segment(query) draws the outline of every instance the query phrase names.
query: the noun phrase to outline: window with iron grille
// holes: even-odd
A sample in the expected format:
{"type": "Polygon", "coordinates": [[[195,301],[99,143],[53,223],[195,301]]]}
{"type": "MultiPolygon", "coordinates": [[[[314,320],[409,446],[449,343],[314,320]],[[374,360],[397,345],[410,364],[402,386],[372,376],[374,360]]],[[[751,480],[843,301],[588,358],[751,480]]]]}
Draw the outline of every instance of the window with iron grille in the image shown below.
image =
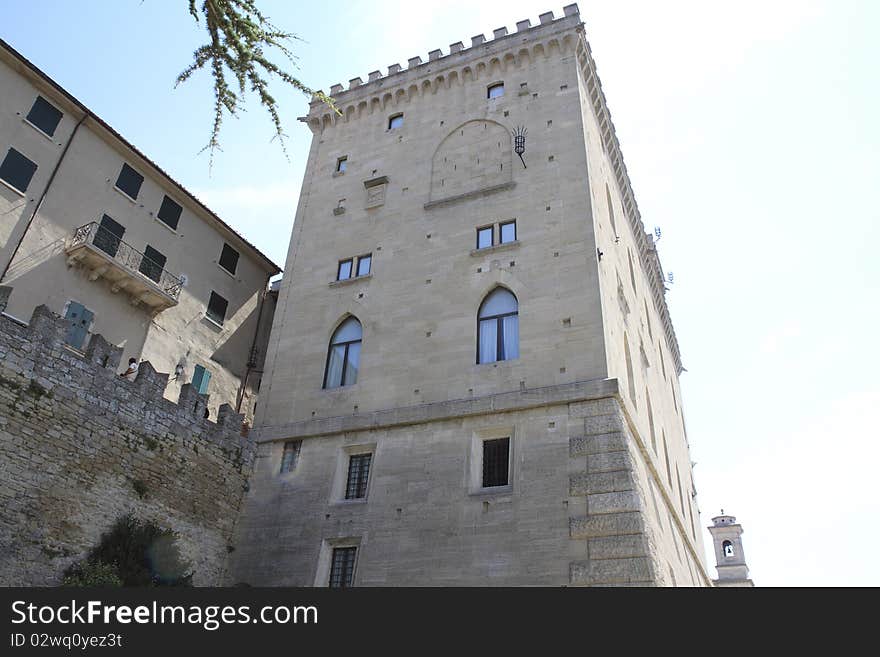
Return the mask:
{"type": "Polygon", "coordinates": [[[116,182],[115,187],[134,200],[136,200],[144,180],[144,177],[127,164],[124,163],[116,182]]]}
{"type": "Polygon", "coordinates": [[[356,454],[350,456],[345,499],[361,499],[366,497],[372,453],[356,454]]]}
{"type": "Polygon", "coordinates": [[[139,267],[140,272],[155,282],[159,283],[162,271],[166,263],[166,256],[151,246],[147,245],[139,267]]]}
{"type": "Polygon", "coordinates": [[[0,178],[12,187],[20,192],[25,193],[37,169],[37,164],[32,161],[14,148],[10,148],[0,167],[0,178]]]}
{"type": "Polygon", "coordinates": [[[483,471],[482,486],[485,488],[509,485],[509,437],[483,441],[483,471]]]}
{"type": "Polygon", "coordinates": [[[287,441],[284,445],[280,471],[282,473],[286,473],[295,470],[301,449],[302,441],[287,441]]]}
{"type": "Polygon", "coordinates": [[[329,583],[329,588],[348,588],[353,586],[353,582],[357,549],[356,547],[341,547],[333,549],[329,583]]]}
{"type": "Polygon", "coordinates": [[[177,228],[182,211],[182,207],[172,199],[166,195],[164,198],[158,213],[157,218],[171,228],[176,230],[177,228]]]}
{"type": "Polygon", "coordinates": [[[228,301],[212,290],[209,300],[208,306],[206,312],[207,317],[217,323],[222,325],[225,321],[225,317],[228,307],[228,301]]]}
{"type": "Polygon", "coordinates": [[[232,274],[236,273],[238,261],[240,256],[239,252],[227,244],[225,242],[219,260],[219,265],[227,271],[232,274]]]}
{"type": "Polygon", "coordinates": [[[38,95],[33,105],[26,118],[28,122],[48,136],[53,136],[62,117],[63,113],[41,96],[38,95]]]}

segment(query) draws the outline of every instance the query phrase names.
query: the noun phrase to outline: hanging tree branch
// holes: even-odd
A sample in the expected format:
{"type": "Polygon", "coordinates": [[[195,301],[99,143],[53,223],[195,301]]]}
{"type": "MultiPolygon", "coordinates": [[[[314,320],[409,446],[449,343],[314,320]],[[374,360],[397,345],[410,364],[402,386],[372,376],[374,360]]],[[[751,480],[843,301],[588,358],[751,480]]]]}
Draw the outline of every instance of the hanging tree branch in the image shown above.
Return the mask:
{"type": "Polygon", "coordinates": [[[206,67],[210,68],[214,83],[214,119],[210,140],[203,150],[209,150],[212,164],[215,150],[220,148],[219,135],[224,115],[236,116],[249,85],[271,117],[277,138],[287,158],[285,138],[276,100],[269,92],[268,80],[276,76],[289,85],[328,104],[335,112],[340,113],[331,98],[323,93],[314,91],[295,77],[267,58],[266,49],[274,47],[295,67],[295,58],[289,46],[298,37],[294,34],[282,31],[257,9],[255,0],[203,0],[200,8],[197,0],[189,0],[189,12],[198,23],[203,16],[210,41],[195,50],[192,63],[177,77],[175,86],[187,80],[197,71],[206,67]],[[235,78],[231,86],[227,79],[228,74],[235,78]]]}

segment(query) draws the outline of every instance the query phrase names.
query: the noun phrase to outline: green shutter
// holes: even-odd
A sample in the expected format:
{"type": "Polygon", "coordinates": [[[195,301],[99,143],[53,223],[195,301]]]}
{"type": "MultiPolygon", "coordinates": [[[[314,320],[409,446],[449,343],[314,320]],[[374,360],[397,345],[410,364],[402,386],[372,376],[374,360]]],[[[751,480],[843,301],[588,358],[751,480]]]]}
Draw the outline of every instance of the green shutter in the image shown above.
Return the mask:
{"type": "Polygon", "coordinates": [[[193,377],[192,384],[197,390],[199,394],[207,394],[209,384],[211,377],[211,373],[207,369],[200,365],[196,365],[193,377]]]}

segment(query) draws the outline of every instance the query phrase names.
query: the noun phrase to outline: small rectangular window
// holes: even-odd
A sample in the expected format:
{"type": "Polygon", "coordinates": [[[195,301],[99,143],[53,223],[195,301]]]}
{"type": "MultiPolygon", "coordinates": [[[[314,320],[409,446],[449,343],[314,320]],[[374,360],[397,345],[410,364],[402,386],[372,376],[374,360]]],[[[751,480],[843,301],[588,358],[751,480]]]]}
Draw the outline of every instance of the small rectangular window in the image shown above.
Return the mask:
{"type": "Polygon", "coordinates": [[[222,325],[224,323],[226,314],[228,307],[228,301],[213,290],[210,295],[209,301],[206,313],[207,317],[217,323],[222,325]]]}
{"type": "Polygon", "coordinates": [[[487,248],[493,246],[493,226],[487,226],[489,227],[477,228],[477,249],[487,248]]]}
{"type": "Polygon", "coordinates": [[[28,122],[50,137],[53,136],[62,117],[63,113],[42,97],[38,95],[33,105],[26,118],[28,122]]]}
{"type": "Polygon", "coordinates": [[[195,367],[192,382],[193,386],[199,394],[207,394],[210,380],[211,378],[211,372],[204,367],[197,364],[195,367]]]}
{"type": "Polygon", "coordinates": [[[342,547],[333,549],[329,581],[329,588],[348,588],[353,586],[353,582],[357,547],[342,547]]]}
{"type": "Polygon", "coordinates": [[[115,187],[134,200],[136,200],[145,178],[126,163],[124,163],[116,182],[115,187]]]}
{"type": "Polygon", "coordinates": [[[338,158],[336,168],[336,172],[341,173],[345,173],[347,166],[347,156],[338,158]]]}
{"type": "Polygon", "coordinates": [[[156,217],[171,228],[176,230],[178,226],[179,221],[182,211],[182,207],[169,197],[165,195],[157,216],[156,217]]]}
{"type": "Polygon", "coordinates": [[[389,118],[388,129],[396,129],[402,127],[403,123],[403,114],[397,114],[389,118]]]}
{"type": "Polygon", "coordinates": [[[366,254],[358,258],[357,271],[357,276],[365,276],[370,273],[371,263],[371,254],[366,254]]]}
{"type": "Polygon", "coordinates": [[[352,259],[347,259],[349,260],[340,261],[338,265],[338,269],[337,280],[346,280],[351,278],[353,262],[352,259]]]}
{"type": "Polygon", "coordinates": [[[147,245],[139,267],[140,272],[155,282],[159,283],[163,269],[166,263],[166,256],[151,246],[147,245]]]}
{"type": "Polygon", "coordinates": [[[37,164],[33,162],[14,148],[10,148],[0,167],[0,178],[18,191],[25,193],[37,169],[37,164]]]}
{"type": "Polygon", "coordinates": [[[500,244],[516,241],[516,222],[514,221],[500,224],[500,244]]]}
{"type": "Polygon", "coordinates": [[[484,488],[509,485],[509,437],[483,441],[483,473],[482,484],[484,488]]]}
{"type": "Polygon", "coordinates": [[[496,83],[489,86],[487,92],[487,96],[489,99],[496,98],[500,97],[504,95],[504,83],[503,82],[499,83],[496,83]]]}
{"type": "Polygon", "coordinates": [[[302,441],[286,441],[284,447],[280,470],[281,473],[286,473],[295,470],[298,460],[301,448],[302,441]]]}
{"type": "Polygon", "coordinates": [[[236,273],[238,261],[240,256],[239,252],[227,244],[225,242],[219,260],[219,265],[227,271],[232,274],[236,273]]]}
{"type": "Polygon", "coordinates": [[[345,499],[361,499],[366,497],[372,454],[367,453],[365,454],[356,454],[350,456],[345,499]]]}

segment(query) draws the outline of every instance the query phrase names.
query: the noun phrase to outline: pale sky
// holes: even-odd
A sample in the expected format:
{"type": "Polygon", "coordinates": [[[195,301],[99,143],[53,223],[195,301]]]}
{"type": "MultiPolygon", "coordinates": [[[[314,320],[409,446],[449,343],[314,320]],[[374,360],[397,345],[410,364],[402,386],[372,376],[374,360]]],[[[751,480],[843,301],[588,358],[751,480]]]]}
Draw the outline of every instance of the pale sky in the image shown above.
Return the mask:
{"type": "MultiPolygon", "coordinates": [[[[880,565],[872,550],[880,541],[880,496],[873,485],[880,459],[880,399],[878,333],[880,130],[880,2],[772,0],[738,2],[593,0],[579,5],[646,229],[661,226],[660,257],[675,281],[667,297],[687,372],[682,375],[683,399],[703,527],[723,507],[744,525],[744,551],[756,585],[880,585],[880,565]]],[[[202,38],[181,0],[105,0],[76,3],[47,0],[5,0],[0,35],[129,139],[283,267],[311,134],[296,118],[307,111],[307,98],[292,92],[277,93],[289,137],[289,163],[272,142],[272,124],[254,102],[239,120],[226,120],[212,173],[200,149],[209,137],[212,97],[207,74],[175,90],[172,82],[202,38]]],[[[382,1],[309,3],[257,0],[269,17],[307,40],[296,47],[303,81],[321,90],[419,55],[485,33],[552,11],[561,17],[563,4],[516,0],[427,3],[382,1]]],[[[710,574],[715,574],[709,534],[704,531],[710,574]]]]}

